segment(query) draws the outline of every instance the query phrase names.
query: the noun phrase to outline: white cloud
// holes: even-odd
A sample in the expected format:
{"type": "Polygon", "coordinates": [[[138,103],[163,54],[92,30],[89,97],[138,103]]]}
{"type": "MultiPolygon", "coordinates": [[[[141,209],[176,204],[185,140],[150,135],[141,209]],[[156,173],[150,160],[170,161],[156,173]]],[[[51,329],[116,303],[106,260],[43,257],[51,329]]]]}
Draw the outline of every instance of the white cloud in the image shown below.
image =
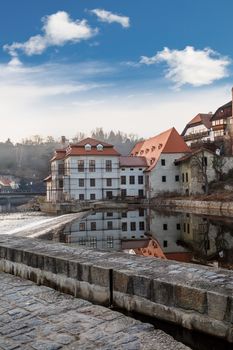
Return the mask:
{"type": "Polygon", "coordinates": [[[130,27],[130,21],[129,17],[124,16],[115,14],[109,11],[107,11],[103,9],[94,9],[90,11],[90,12],[96,15],[100,21],[110,23],[119,23],[122,27],[126,28],[130,27]]]}
{"type": "Polygon", "coordinates": [[[43,24],[43,35],[36,35],[29,38],[30,39],[23,43],[16,42],[10,45],[5,45],[4,49],[9,52],[10,55],[14,56],[18,56],[18,50],[22,51],[29,56],[38,54],[42,54],[49,46],[62,46],[69,42],[79,42],[82,40],[86,40],[91,38],[97,34],[98,30],[97,28],[94,29],[89,26],[86,20],[78,20],[74,21],[70,18],[68,12],[60,11],[47,17],[42,18],[43,24]]]}
{"type": "Polygon", "coordinates": [[[140,62],[142,64],[150,65],[162,62],[166,62],[168,66],[166,78],[172,81],[178,88],[185,84],[189,84],[193,86],[199,86],[211,84],[214,81],[228,76],[227,67],[230,63],[230,58],[222,56],[207,47],[203,50],[196,50],[192,46],[188,46],[183,50],[171,50],[165,47],[162,51],[158,52],[155,56],[150,57],[142,56],[140,62]]]}

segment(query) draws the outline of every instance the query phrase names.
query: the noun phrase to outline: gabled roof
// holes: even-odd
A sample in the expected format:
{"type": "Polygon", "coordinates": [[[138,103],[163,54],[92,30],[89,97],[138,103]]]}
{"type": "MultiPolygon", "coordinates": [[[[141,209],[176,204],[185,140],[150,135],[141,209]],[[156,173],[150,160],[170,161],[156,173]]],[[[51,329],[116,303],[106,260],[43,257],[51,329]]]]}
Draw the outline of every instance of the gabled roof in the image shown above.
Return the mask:
{"type": "Polygon", "coordinates": [[[95,147],[99,144],[103,145],[105,147],[112,147],[114,146],[110,144],[93,138],[87,137],[89,138],[86,138],[75,144],[72,144],[72,147],[82,147],[86,145],[86,144],[90,144],[91,146],[95,147]]]}
{"type": "Polygon", "coordinates": [[[66,149],[66,157],[71,156],[80,156],[84,155],[99,156],[120,156],[120,153],[115,150],[113,145],[91,138],[87,138],[75,144],[70,144],[66,149]],[[103,148],[104,149],[98,151],[97,146],[102,144],[103,148]],[[91,148],[86,150],[85,146],[90,144],[91,148]]]}
{"type": "Polygon", "coordinates": [[[50,175],[46,177],[43,181],[44,182],[51,182],[52,180],[52,175],[50,175]]]}
{"type": "Polygon", "coordinates": [[[175,160],[175,164],[178,164],[184,162],[188,160],[193,156],[203,151],[206,152],[210,153],[211,154],[216,154],[210,150],[206,148],[203,147],[198,149],[194,151],[193,151],[190,153],[185,155],[180,158],[175,160]]]}
{"type": "Polygon", "coordinates": [[[66,150],[67,149],[57,149],[56,151],[55,149],[54,155],[50,161],[59,160],[61,160],[65,158],[66,150]]]}
{"type": "Polygon", "coordinates": [[[0,184],[3,186],[7,187],[11,187],[12,182],[13,181],[7,178],[1,177],[0,180],[0,184]]]}
{"type": "Polygon", "coordinates": [[[217,120],[220,119],[224,119],[232,116],[232,101],[231,101],[227,103],[218,108],[213,115],[211,119],[211,121],[217,120]]]}
{"type": "Polygon", "coordinates": [[[199,113],[188,123],[181,134],[183,136],[184,136],[188,128],[203,124],[207,129],[210,129],[211,127],[211,123],[212,113],[207,114],[201,113],[199,113]]]}
{"type": "Polygon", "coordinates": [[[148,166],[147,159],[144,157],[139,157],[125,156],[121,156],[120,159],[120,166],[123,167],[146,167],[148,166]]]}
{"type": "Polygon", "coordinates": [[[136,144],[131,153],[132,156],[144,156],[147,160],[150,165],[148,170],[154,168],[161,154],[190,153],[191,151],[189,147],[186,144],[183,139],[176,130],[174,127],[164,132],[143,142],[136,144]]]}

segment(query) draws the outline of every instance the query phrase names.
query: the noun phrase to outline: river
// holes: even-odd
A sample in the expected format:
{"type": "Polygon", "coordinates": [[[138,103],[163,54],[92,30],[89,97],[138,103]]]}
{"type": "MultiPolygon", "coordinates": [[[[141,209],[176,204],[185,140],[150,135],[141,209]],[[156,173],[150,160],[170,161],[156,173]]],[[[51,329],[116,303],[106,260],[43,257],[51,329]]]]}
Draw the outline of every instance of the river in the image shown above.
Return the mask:
{"type": "Polygon", "coordinates": [[[37,212],[22,212],[0,213],[0,233],[3,234],[48,239],[94,249],[102,249],[112,251],[123,251],[128,253],[159,257],[180,261],[205,264],[233,269],[233,218],[200,215],[189,213],[170,212],[147,209],[132,209],[127,211],[101,211],[82,214],[71,214],[59,216],[52,216],[37,212]]]}

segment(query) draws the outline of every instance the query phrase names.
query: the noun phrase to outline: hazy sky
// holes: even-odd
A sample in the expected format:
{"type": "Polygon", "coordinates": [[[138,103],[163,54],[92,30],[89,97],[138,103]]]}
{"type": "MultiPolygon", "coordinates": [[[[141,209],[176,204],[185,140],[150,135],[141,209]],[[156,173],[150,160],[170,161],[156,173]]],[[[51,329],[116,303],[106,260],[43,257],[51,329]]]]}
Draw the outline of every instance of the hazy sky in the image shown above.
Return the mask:
{"type": "Polygon", "coordinates": [[[187,122],[199,112],[208,113],[231,99],[233,46],[231,42],[233,28],[232,24],[233,0],[42,0],[38,1],[26,0],[8,0],[0,2],[0,112],[1,118],[0,141],[5,141],[9,136],[14,142],[35,134],[56,136],[65,135],[70,138],[80,131],[87,132],[101,126],[107,131],[113,129],[148,137],[174,126],[181,132],[187,122]]]}

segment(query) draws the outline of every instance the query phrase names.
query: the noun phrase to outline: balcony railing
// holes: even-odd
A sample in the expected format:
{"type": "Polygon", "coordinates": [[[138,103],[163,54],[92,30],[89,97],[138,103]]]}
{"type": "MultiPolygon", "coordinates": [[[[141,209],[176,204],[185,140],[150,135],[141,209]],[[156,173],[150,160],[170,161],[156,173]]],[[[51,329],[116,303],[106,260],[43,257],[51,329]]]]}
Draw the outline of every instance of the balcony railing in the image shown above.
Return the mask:
{"type": "Polygon", "coordinates": [[[209,135],[209,131],[207,131],[203,132],[195,133],[187,135],[184,136],[184,140],[187,141],[196,139],[200,139],[204,137],[208,137],[209,135]]]}

